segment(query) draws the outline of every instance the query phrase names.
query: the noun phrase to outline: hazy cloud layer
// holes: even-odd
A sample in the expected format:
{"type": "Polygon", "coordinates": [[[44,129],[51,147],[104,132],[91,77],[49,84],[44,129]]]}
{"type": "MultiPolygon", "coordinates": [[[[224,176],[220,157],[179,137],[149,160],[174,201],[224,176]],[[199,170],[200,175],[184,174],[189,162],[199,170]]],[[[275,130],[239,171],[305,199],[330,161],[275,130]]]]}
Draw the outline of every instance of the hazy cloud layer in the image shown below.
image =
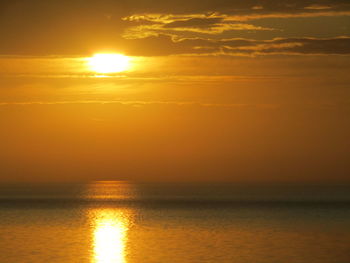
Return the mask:
{"type": "Polygon", "coordinates": [[[30,0],[19,0],[15,1],[3,0],[0,4],[0,55],[88,55],[99,50],[117,50],[124,53],[137,47],[142,49],[129,53],[144,56],[155,54],[201,54],[255,53],[256,49],[265,54],[280,52],[305,54],[347,54],[346,48],[341,45],[346,40],[324,40],[323,38],[337,38],[350,35],[350,4],[348,0],[315,0],[311,1],[301,0],[250,0],[246,1],[236,0],[189,0],[153,2],[149,0],[114,1],[110,0],[89,0],[83,2],[79,0],[48,1],[30,0]],[[255,51],[247,51],[241,48],[239,52],[231,50],[232,46],[221,45],[229,39],[244,38],[255,51]],[[285,46],[276,48],[269,43],[251,43],[255,41],[268,40],[275,42],[275,38],[322,38],[318,40],[302,40],[291,43],[273,43],[285,46]],[[196,41],[207,45],[192,45],[196,41]],[[293,24],[297,22],[297,30],[293,30],[293,24]],[[212,39],[210,40],[183,40],[185,39],[212,39]],[[128,41],[131,39],[142,39],[139,41],[128,41]],[[307,25],[308,30],[306,32],[303,25],[307,25]],[[265,19],[276,19],[269,22],[265,19]],[[165,46],[150,46],[164,44],[165,46]]]}

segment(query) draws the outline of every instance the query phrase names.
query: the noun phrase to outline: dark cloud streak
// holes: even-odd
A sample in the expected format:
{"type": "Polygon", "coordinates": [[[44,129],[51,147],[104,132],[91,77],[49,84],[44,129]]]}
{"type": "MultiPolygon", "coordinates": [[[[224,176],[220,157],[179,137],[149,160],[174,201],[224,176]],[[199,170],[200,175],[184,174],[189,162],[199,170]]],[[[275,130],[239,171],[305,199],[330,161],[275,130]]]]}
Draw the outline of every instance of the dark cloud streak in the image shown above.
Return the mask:
{"type": "Polygon", "coordinates": [[[130,55],[142,55],[155,56],[180,54],[193,55],[234,55],[238,56],[243,55],[251,56],[256,55],[287,54],[308,54],[312,55],[325,54],[333,54],[350,55],[350,37],[343,37],[327,39],[305,38],[278,38],[271,40],[264,41],[249,39],[226,39],[222,40],[196,39],[183,39],[179,41],[174,41],[171,36],[163,35],[149,37],[144,39],[127,40],[129,49],[128,50],[130,55]],[[158,49],[141,49],[141,45],[146,46],[158,46],[158,49]]]}

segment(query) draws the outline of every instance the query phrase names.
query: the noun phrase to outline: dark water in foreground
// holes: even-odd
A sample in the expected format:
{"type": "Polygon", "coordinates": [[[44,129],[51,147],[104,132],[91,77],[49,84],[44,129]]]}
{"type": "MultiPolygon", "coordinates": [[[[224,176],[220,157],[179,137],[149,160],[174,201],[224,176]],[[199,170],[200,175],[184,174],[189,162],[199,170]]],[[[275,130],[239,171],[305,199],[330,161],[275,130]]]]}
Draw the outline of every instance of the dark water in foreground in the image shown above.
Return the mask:
{"type": "Polygon", "coordinates": [[[0,263],[35,262],[58,262],[131,263],[184,262],[283,263],[350,263],[350,195],[349,186],[296,185],[292,186],[209,184],[137,184],[114,182],[98,182],[89,184],[31,185],[0,185],[0,263]]]}

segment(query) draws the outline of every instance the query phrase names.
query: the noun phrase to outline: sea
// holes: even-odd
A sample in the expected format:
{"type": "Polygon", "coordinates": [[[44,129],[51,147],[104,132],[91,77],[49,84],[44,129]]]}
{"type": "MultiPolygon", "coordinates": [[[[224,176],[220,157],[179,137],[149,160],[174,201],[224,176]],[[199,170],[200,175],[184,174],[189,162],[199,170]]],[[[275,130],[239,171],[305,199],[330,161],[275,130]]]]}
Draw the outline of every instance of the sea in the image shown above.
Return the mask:
{"type": "Polygon", "coordinates": [[[205,263],[350,263],[350,185],[332,184],[212,183],[136,183],[124,181],[99,181],[86,183],[9,183],[0,185],[0,263],[88,263],[205,263]]]}

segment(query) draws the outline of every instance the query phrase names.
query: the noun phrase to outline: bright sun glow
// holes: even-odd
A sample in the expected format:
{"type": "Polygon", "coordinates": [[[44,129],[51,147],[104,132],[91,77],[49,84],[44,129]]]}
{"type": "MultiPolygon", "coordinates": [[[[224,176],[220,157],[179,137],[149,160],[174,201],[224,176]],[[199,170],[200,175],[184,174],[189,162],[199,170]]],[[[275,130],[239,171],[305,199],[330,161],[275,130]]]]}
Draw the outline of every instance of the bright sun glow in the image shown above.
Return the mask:
{"type": "Polygon", "coordinates": [[[120,54],[110,54],[104,53],[106,54],[96,54],[92,57],[88,59],[88,64],[91,70],[95,71],[95,72],[104,74],[111,73],[116,73],[124,71],[128,69],[130,65],[130,58],[124,55],[120,54]]]}

